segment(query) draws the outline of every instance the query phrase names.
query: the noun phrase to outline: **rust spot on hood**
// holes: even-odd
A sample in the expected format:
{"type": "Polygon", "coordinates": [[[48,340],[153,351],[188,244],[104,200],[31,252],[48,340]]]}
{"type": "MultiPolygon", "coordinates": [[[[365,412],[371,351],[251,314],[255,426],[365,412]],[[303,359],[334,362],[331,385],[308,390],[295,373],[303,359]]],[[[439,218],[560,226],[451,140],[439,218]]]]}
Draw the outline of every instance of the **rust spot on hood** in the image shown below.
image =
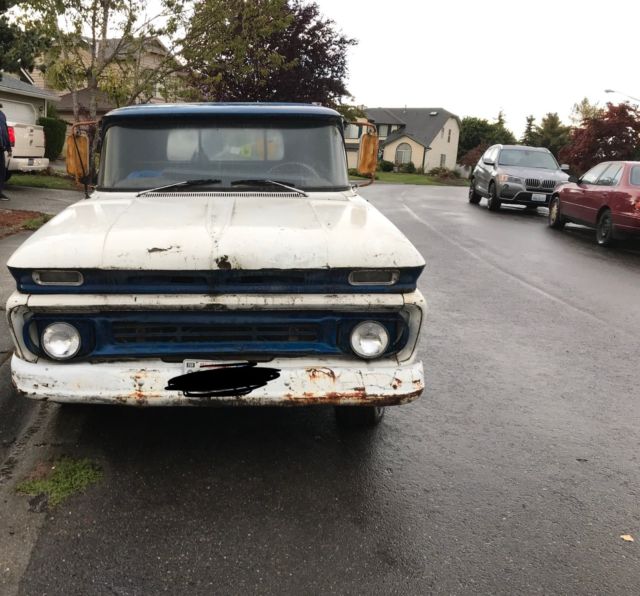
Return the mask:
{"type": "Polygon", "coordinates": [[[222,256],[215,259],[217,265],[219,269],[224,270],[232,269],[231,268],[231,262],[230,264],[228,255],[222,255],[222,256]]]}

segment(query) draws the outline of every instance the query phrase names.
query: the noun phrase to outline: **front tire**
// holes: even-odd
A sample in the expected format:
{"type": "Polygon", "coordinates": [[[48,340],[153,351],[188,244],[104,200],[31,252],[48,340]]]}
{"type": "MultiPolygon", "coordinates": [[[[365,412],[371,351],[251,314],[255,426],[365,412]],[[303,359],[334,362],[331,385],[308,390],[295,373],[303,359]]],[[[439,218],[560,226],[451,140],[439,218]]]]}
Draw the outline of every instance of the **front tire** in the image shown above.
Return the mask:
{"type": "Polygon", "coordinates": [[[335,411],[336,421],[339,427],[354,428],[369,428],[374,427],[379,424],[383,417],[385,412],[385,407],[367,406],[336,406],[335,411]]]}
{"type": "Polygon", "coordinates": [[[476,191],[475,186],[475,181],[472,179],[470,183],[469,192],[468,197],[469,203],[474,204],[479,204],[479,203],[481,199],[481,195],[476,191]]]}
{"type": "Polygon", "coordinates": [[[491,211],[498,211],[501,206],[501,202],[497,194],[497,189],[495,183],[491,182],[489,189],[488,209],[491,211]]]}
{"type": "Polygon", "coordinates": [[[561,212],[560,203],[559,197],[555,196],[551,199],[549,207],[548,222],[549,227],[553,229],[560,230],[564,228],[566,221],[564,217],[561,212]]]}
{"type": "Polygon", "coordinates": [[[610,209],[604,209],[599,216],[596,227],[596,238],[598,245],[605,247],[610,246],[614,243],[613,232],[613,225],[611,211],[610,209]]]}

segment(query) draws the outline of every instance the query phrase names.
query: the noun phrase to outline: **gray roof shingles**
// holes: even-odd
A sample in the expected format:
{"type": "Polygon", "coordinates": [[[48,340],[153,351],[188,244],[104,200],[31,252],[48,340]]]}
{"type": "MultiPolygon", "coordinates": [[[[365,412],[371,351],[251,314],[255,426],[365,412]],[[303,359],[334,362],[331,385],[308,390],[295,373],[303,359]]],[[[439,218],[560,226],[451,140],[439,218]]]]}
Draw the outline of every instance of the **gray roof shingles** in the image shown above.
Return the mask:
{"type": "Polygon", "coordinates": [[[424,146],[428,147],[442,128],[451,117],[459,120],[457,116],[441,108],[370,108],[365,111],[368,118],[378,124],[390,124],[405,125],[402,129],[393,133],[386,138],[383,144],[389,143],[403,136],[408,136],[424,146]]]}
{"type": "Polygon", "coordinates": [[[3,72],[0,82],[0,90],[11,93],[33,97],[39,97],[47,100],[58,101],[58,96],[51,92],[22,81],[3,72]]]}

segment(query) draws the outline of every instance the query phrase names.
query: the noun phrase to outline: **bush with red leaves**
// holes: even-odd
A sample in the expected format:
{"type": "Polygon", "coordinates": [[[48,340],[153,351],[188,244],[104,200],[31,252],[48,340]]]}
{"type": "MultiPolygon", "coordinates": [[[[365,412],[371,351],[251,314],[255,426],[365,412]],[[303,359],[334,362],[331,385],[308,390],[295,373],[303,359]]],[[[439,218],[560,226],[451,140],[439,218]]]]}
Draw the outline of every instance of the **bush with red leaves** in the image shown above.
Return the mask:
{"type": "Polygon", "coordinates": [[[581,126],[572,131],[569,144],[560,151],[559,157],[561,162],[569,163],[574,172],[583,173],[598,163],[609,160],[630,160],[637,159],[640,155],[640,113],[637,107],[627,103],[616,105],[608,103],[606,108],[598,116],[585,118],[581,126]]]}

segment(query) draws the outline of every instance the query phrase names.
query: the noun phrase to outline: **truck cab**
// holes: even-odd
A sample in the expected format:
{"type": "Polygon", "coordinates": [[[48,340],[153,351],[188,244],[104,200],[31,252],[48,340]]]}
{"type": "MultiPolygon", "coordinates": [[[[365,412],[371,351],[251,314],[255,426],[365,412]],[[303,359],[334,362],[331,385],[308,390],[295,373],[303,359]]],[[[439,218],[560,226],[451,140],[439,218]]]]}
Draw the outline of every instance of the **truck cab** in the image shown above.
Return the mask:
{"type": "Polygon", "coordinates": [[[341,115],[333,110],[318,106],[294,104],[165,104],[122,108],[105,115],[100,130],[100,163],[97,186],[90,198],[67,208],[30,237],[7,262],[17,286],[6,307],[15,346],[11,372],[17,389],[27,397],[61,402],[122,404],[139,406],[202,405],[334,405],[340,423],[376,425],[387,406],[403,404],[418,398],[424,388],[423,368],[416,352],[427,305],[416,284],[425,264],[421,255],[396,227],[360,195],[348,180],[341,115]]]}

